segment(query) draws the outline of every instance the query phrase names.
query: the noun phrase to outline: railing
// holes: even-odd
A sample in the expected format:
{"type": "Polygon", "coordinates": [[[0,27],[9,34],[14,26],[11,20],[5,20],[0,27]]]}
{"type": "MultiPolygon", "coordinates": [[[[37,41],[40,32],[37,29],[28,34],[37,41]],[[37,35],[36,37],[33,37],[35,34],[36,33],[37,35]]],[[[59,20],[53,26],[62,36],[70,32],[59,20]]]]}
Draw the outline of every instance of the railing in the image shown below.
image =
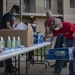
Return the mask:
{"type": "MultiPolygon", "coordinates": [[[[62,10],[60,5],[60,8],[56,8],[56,6],[55,6],[50,9],[45,8],[45,6],[40,4],[41,5],[35,5],[35,3],[33,4],[26,4],[22,5],[22,12],[25,13],[30,14],[28,13],[37,14],[44,14],[49,10],[53,12],[53,14],[62,15],[63,13],[63,8],[62,10]]],[[[9,11],[10,9],[9,5],[7,5],[6,10],[9,11]]]]}
{"type": "Polygon", "coordinates": [[[25,4],[23,10],[23,12],[30,13],[45,13],[49,10],[53,12],[55,14],[62,14],[63,13],[63,9],[60,8],[62,7],[55,9],[50,8],[52,9],[46,9],[44,5],[40,5],[30,4],[25,4]],[[60,10],[60,11],[59,12],[59,10],[60,10]]]}

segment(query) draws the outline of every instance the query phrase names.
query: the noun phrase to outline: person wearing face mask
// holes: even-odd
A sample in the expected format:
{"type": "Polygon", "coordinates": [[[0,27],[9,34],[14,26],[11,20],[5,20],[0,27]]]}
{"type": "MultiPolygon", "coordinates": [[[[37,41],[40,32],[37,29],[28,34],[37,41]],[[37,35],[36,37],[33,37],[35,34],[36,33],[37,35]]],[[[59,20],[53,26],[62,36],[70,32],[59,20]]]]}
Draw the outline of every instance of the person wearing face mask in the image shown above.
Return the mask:
{"type": "Polygon", "coordinates": [[[36,22],[35,19],[31,25],[33,29],[33,32],[36,32],[36,22]]]}
{"type": "Polygon", "coordinates": [[[36,28],[36,21],[34,20],[31,25],[33,30],[34,34],[38,34],[42,31],[38,31],[37,33],[36,28]]]}
{"type": "MultiPolygon", "coordinates": [[[[18,5],[13,5],[13,6],[10,11],[3,15],[5,16],[2,17],[1,24],[0,28],[1,27],[0,29],[13,29],[13,21],[12,23],[13,19],[13,16],[17,15],[14,13],[18,13],[19,15],[19,11],[20,9],[18,5]]],[[[13,66],[11,57],[10,59],[8,59],[5,61],[6,67],[8,73],[12,73],[16,71],[17,69],[13,66]]]]}
{"type": "Polygon", "coordinates": [[[20,13],[19,12],[20,9],[18,5],[13,5],[13,6],[10,11],[5,14],[4,15],[2,18],[1,23],[1,27],[0,25],[1,29],[13,29],[12,25],[13,27],[13,21],[12,23],[13,19],[13,16],[17,16],[15,15],[20,13]]]}
{"type": "MultiPolygon", "coordinates": [[[[63,35],[59,34],[57,38],[56,43],[54,48],[62,48],[63,46],[64,41],[65,39],[63,35]]],[[[56,18],[60,19],[62,23],[65,22],[63,17],[61,16],[60,16],[56,17],[56,18]]],[[[67,62],[69,61],[65,60],[63,67],[64,68],[68,67],[67,66],[67,62]]],[[[56,60],[55,64],[54,64],[50,66],[52,68],[56,66],[54,65],[58,62],[56,60]]],[[[57,30],[57,29],[56,28],[56,30],[57,30]]]]}
{"type": "MultiPolygon", "coordinates": [[[[68,22],[63,22],[63,23],[59,20],[61,19],[54,18],[54,19],[51,24],[51,25],[53,36],[51,44],[51,49],[53,49],[55,45],[56,41],[58,35],[61,34],[65,37],[64,47],[75,47],[75,27],[72,23],[68,22]]],[[[55,75],[61,75],[62,68],[65,61],[66,60],[57,60],[58,64],[57,62],[57,66],[56,64],[54,70],[52,73],[55,75]]],[[[75,60],[69,60],[69,75],[75,75],[75,60]]]]}
{"type": "MultiPolygon", "coordinates": [[[[32,62],[30,63],[34,63],[33,54],[34,56],[34,51],[30,51],[29,53],[28,51],[28,57],[27,61],[32,62]]],[[[33,30],[33,32],[37,33],[36,32],[36,21],[34,20],[31,25],[33,30]]]]}

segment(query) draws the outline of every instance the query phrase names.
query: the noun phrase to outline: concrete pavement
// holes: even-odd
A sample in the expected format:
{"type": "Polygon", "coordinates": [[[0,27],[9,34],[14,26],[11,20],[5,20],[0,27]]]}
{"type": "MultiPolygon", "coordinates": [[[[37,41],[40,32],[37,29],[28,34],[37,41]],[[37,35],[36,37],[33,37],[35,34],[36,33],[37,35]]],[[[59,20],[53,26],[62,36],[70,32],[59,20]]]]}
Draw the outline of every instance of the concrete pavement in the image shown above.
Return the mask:
{"type": "MultiPolygon", "coordinates": [[[[42,64],[34,64],[34,67],[31,63],[29,70],[28,68],[28,75],[54,75],[50,72],[53,71],[54,68],[50,68],[50,66],[46,68],[48,69],[45,69],[45,66],[42,64]]],[[[25,66],[25,61],[22,57],[21,59],[21,75],[27,75],[25,74],[26,72],[25,73],[26,66],[25,68],[26,64],[25,66]]],[[[67,68],[63,68],[62,73],[61,75],[68,75],[69,71],[68,73],[68,65],[67,68]]],[[[4,67],[3,67],[1,68],[0,69],[0,75],[4,75],[4,67]]],[[[55,61],[49,61],[51,66],[53,64],[54,64],[55,61]]],[[[15,75],[13,74],[7,74],[10,75],[15,75]]],[[[47,63],[46,62],[46,64],[47,64],[47,63]]]]}

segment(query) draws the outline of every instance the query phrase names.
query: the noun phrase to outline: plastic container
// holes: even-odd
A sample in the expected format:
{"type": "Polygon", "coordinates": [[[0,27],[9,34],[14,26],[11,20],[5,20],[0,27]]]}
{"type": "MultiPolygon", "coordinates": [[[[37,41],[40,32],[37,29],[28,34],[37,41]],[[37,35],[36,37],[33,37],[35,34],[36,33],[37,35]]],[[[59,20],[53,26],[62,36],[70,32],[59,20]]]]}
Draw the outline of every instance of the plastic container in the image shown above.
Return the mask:
{"type": "Polygon", "coordinates": [[[21,40],[19,36],[18,35],[17,41],[16,45],[17,43],[17,47],[21,47],[21,40]]]}
{"type": "Polygon", "coordinates": [[[8,37],[7,44],[7,48],[11,48],[11,39],[9,35],[8,37]]]}
{"type": "Polygon", "coordinates": [[[5,48],[5,42],[2,36],[1,39],[2,48],[5,48]]]}
{"type": "Polygon", "coordinates": [[[16,48],[16,40],[14,36],[13,35],[12,44],[12,48],[16,48]]]}

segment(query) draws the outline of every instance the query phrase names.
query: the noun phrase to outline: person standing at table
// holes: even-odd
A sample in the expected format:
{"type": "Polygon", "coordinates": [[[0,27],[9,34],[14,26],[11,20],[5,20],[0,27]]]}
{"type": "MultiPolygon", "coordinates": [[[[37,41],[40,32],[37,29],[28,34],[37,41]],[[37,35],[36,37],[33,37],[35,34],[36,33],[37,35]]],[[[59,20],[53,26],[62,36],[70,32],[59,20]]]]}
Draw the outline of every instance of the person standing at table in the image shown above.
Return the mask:
{"type": "MultiPolygon", "coordinates": [[[[16,16],[17,12],[19,15],[19,11],[20,9],[18,5],[13,5],[13,6],[10,11],[5,14],[4,15],[2,18],[1,25],[1,29],[13,29],[13,25],[12,20],[13,22],[13,16],[16,16]]],[[[5,61],[6,65],[7,72],[12,73],[16,71],[17,69],[13,66],[11,57],[10,59],[8,59],[5,61]]]]}
{"type": "Polygon", "coordinates": [[[36,20],[33,20],[33,21],[31,25],[34,33],[38,34],[42,32],[40,31],[37,32],[36,29],[36,20]]]}
{"type": "Polygon", "coordinates": [[[33,29],[33,32],[36,32],[36,21],[34,20],[31,25],[33,29]]]}
{"type": "MultiPolygon", "coordinates": [[[[34,56],[34,51],[30,51],[29,53],[28,51],[28,59],[26,59],[32,63],[34,63],[33,54],[34,56]]],[[[36,21],[34,20],[31,25],[34,33],[35,31],[36,33],[36,21]]]]}
{"type": "Polygon", "coordinates": [[[45,26],[45,35],[44,40],[46,40],[46,39],[49,35],[51,32],[51,28],[50,28],[52,20],[54,19],[54,17],[51,11],[47,11],[46,14],[47,18],[44,24],[45,26]]]}
{"type": "MultiPolygon", "coordinates": [[[[61,20],[56,18],[52,22],[51,24],[52,32],[53,34],[52,42],[51,42],[51,49],[53,49],[55,45],[58,34],[62,34],[65,37],[64,47],[75,47],[75,26],[72,23],[69,22],[64,22],[63,23],[60,21],[61,20]]],[[[65,60],[60,60],[60,63],[59,60],[57,62],[59,62],[59,64],[57,63],[58,64],[58,66],[56,64],[53,72],[52,72],[54,75],[61,75],[62,68],[65,61],[65,60]]],[[[70,64],[69,64],[69,75],[75,75],[75,60],[70,60],[70,64]]]]}

